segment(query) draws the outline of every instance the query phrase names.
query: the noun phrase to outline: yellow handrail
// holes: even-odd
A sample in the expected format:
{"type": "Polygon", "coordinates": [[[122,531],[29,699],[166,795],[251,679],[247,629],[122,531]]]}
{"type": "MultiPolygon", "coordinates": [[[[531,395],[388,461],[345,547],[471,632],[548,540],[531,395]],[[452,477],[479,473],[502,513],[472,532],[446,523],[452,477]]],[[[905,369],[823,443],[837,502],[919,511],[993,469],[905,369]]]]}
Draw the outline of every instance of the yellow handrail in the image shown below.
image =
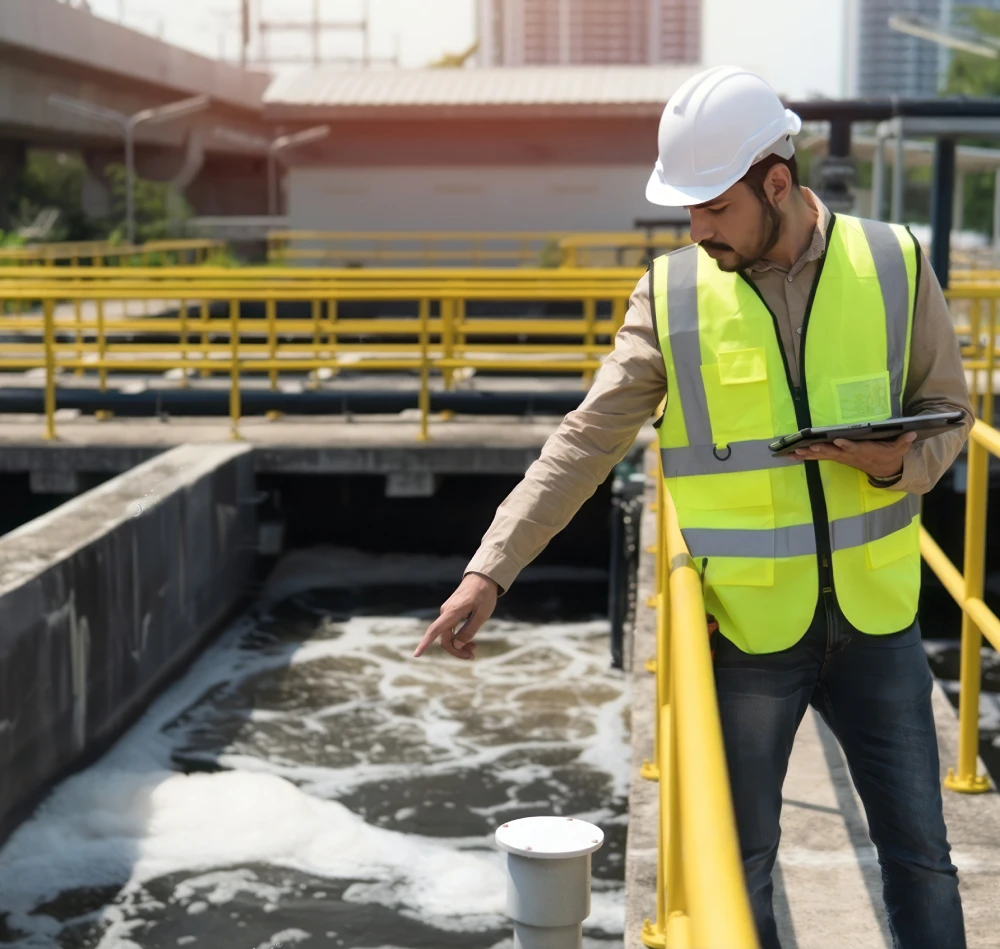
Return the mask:
{"type": "Polygon", "coordinates": [[[960,691],[959,698],[959,748],[957,767],[949,770],[944,786],[952,790],[965,793],[979,793],[989,789],[988,777],[978,774],[977,763],[979,735],[979,702],[981,671],[981,647],[984,634],[994,648],[1000,650],[1000,620],[984,601],[985,539],[989,484],[990,455],[1000,457],[1000,431],[978,420],[970,433],[968,446],[964,557],[964,575],[955,567],[925,529],[921,529],[921,552],[927,563],[962,610],[960,691]]]}
{"type": "Polygon", "coordinates": [[[439,378],[446,389],[458,369],[532,373],[579,373],[585,382],[600,366],[600,358],[610,349],[631,287],[618,282],[567,281],[555,288],[529,282],[501,280],[495,276],[480,284],[445,283],[432,292],[427,282],[404,282],[395,286],[340,286],[313,282],[270,285],[259,281],[216,286],[212,281],[97,282],[83,290],[74,281],[54,280],[40,286],[29,281],[0,281],[0,299],[43,302],[42,313],[12,315],[2,319],[4,331],[23,338],[6,344],[0,358],[0,371],[42,367],[46,375],[46,437],[55,438],[55,376],[59,371],[96,372],[103,392],[109,373],[181,370],[183,386],[190,371],[229,375],[232,435],[238,438],[241,413],[240,384],[247,374],[264,374],[275,392],[281,372],[308,372],[317,383],[321,370],[404,371],[418,377],[419,439],[429,438],[432,379],[439,378]],[[574,301],[580,306],[580,317],[467,317],[466,303],[473,301],[574,301]],[[348,301],[395,301],[416,304],[417,316],[344,318],[336,305],[348,301]],[[140,317],[127,312],[128,300],[172,301],[179,314],[167,317],[140,317]],[[278,303],[310,303],[308,318],[278,319],[278,303]],[[261,316],[242,316],[241,306],[263,303],[261,316]],[[188,308],[198,305],[197,332],[192,334],[188,308]],[[226,317],[211,313],[211,303],[226,304],[226,317]],[[56,310],[61,300],[77,301],[56,310]]]}
{"type": "Polygon", "coordinates": [[[194,264],[207,259],[214,252],[224,249],[226,245],[223,241],[203,238],[157,240],[135,245],[109,242],[104,240],[55,242],[4,247],[0,247],[0,262],[20,261],[24,265],[44,266],[59,261],[64,261],[77,268],[84,259],[100,265],[109,260],[120,260],[138,256],[144,263],[152,254],[175,255],[177,264],[182,264],[189,257],[194,264]]]}
{"type": "Polygon", "coordinates": [[[663,487],[661,471],[657,473],[657,546],[656,767],[643,773],[658,777],[660,808],[658,831],[657,920],[646,920],[641,939],[650,949],[758,949],[759,945],[743,873],[716,696],[700,577],[683,540],[673,500],[663,487]]]}

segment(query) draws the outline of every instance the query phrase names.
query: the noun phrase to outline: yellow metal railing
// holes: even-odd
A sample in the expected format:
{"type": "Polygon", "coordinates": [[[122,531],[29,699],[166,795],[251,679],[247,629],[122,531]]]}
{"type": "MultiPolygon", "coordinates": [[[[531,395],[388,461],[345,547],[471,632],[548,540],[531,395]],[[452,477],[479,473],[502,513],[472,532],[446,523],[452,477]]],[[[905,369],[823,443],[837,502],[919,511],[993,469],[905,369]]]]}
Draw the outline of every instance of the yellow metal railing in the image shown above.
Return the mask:
{"type": "Polygon", "coordinates": [[[158,258],[169,264],[199,264],[226,247],[225,242],[208,239],[177,239],[151,241],[137,245],[99,241],[79,241],[33,244],[0,248],[0,265],[45,266],[60,263],[75,267],[87,262],[97,266],[114,263],[118,265],[136,261],[145,266],[153,259],[158,258]]]}
{"type": "Polygon", "coordinates": [[[959,698],[959,751],[957,767],[950,770],[944,784],[952,790],[969,793],[989,790],[988,778],[977,773],[977,762],[979,735],[979,701],[981,677],[981,647],[984,634],[994,648],[1000,650],[1000,621],[984,601],[985,558],[990,456],[1000,457],[1000,432],[981,421],[976,421],[968,442],[965,529],[963,573],[956,568],[925,529],[921,528],[921,552],[927,563],[962,610],[960,691],[959,698]]]}
{"type": "Polygon", "coordinates": [[[538,267],[543,256],[552,252],[552,265],[558,264],[558,242],[566,232],[416,231],[353,231],[288,230],[271,232],[268,236],[268,260],[272,263],[318,266],[383,265],[416,265],[431,266],[444,264],[478,266],[514,265],[538,267]]]}
{"type": "Polygon", "coordinates": [[[547,282],[496,275],[478,280],[391,280],[386,277],[319,281],[233,279],[229,274],[198,277],[195,271],[179,281],[170,277],[84,281],[76,274],[37,281],[0,278],[0,299],[40,301],[41,313],[3,317],[3,330],[17,340],[6,343],[0,356],[0,371],[43,367],[46,375],[46,437],[55,439],[56,377],[61,371],[97,372],[101,390],[106,390],[109,373],[181,371],[229,375],[232,434],[239,438],[241,378],[251,374],[266,375],[271,390],[278,390],[280,373],[312,373],[318,386],[319,369],[409,373],[417,376],[421,440],[428,437],[432,381],[444,389],[453,388],[456,370],[471,369],[510,373],[578,373],[587,385],[623,322],[633,278],[570,280],[547,282]],[[469,317],[468,304],[486,302],[493,308],[513,304],[561,301],[579,309],[581,316],[546,318],[531,316],[469,317]],[[344,318],[344,304],[376,303],[415,308],[416,316],[344,318]],[[128,303],[137,300],[175,306],[176,316],[143,317],[128,312],[128,303]],[[308,306],[308,316],[278,319],[278,304],[308,306]],[[260,316],[243,314],[250,305],[262,311],[260,316]],[[143,342],[130,338],[141,332],[143,342]]]}
{"type": "Polygon", "coordinates": [[[622,266],[631,267],[646,266],[646,260],[689,244],[690,240],[686,227],[649,234],[636,232],[579,234],[569,235],[560,240],[561,265],[565,267],[596,267],[622,266]]]}
{"type": "Polygon", "coordinates": [[[605,267],[640,266],[647,255],[666,252],[689,243],[689,237],[679,228],[650,234],[635,231],[579,233],[555,232],[505,232],[469,231],[401,232],[275,231],[268,234],[268,259],[271,263],[319,266],[326,265],[413,265],[432,266],[444,264],[478,266],[514,265],[521,266],[605,267]]]}
{"type": "Polygon", "coordinates": [[[644,945],[661,949],[756,949],[759,945],[745,885],[719,717],[700,576],[682,538],[673,501],[665,490],[661,471],[657,470],[657,530],[654,595],[656,611],[656,723],[654,760],[643,763],[642,775],[659,783],[658,853],[655,921],[646,920],[642,935],[644,945]]]}

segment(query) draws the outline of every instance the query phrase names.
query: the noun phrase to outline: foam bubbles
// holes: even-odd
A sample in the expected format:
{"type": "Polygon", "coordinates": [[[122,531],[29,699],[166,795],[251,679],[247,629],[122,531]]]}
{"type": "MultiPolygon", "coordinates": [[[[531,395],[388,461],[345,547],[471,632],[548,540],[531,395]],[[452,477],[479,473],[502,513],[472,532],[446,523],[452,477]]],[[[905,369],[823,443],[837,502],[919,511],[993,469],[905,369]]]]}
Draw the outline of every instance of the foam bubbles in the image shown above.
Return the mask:
{"type": "MultiPolygon", "coordinates": [[[[181,873],[168,902],[185,906],[195,928],[200,918],[242,900],[273,911],[294,895],[293,883],[262,878],[250,867],[263,865],[344,883],[344,902],[380,906],[446,933],[504,931],[505,857],[493,846],[492,831],[501,818],[563,811],[611,827],[623,827],[628,778],[627,693],[624,676],[608,669],[606,622],[533,626],[495,620],[479,634],[480,654],[474,663],[460,663],[435,652],[413,660],[411,652],[427,621],[411,617],[353,617],[343,622],[316,621],[317,638],[293,639],[265,633],[267,617],[246,616],[236,622],[100,761],[60,784],[0,852],[0,905],[11,928],[28,934],[18,947],[48,946],[61,925],[36,907],[77,887],[121,886],[118,898],[100,913],[105,929],[98,949],[129,949],[141,942],[141,923],[158,912],[146,884],[181,873]],[[180,774],[177,760],[219,770],[180,774]]],[[[596,879],[587,933],[622,933],[623,906],[621,886],[596,879]]],[[[286,946],[308,939],[308,929],[284,928],[271,937],[286,946]]]]}

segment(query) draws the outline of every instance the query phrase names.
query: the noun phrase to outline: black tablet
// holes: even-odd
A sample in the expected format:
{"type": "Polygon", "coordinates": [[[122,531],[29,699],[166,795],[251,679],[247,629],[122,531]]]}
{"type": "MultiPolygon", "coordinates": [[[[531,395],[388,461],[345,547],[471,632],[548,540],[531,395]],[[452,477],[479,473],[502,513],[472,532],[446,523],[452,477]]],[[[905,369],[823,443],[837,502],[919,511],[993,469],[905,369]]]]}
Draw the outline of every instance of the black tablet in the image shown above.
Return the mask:
{"type": "Polygon", "coordinates": [[[881,421],[834,426],[808,428],[782,437],[768,446],[774,455],[784,455],[796,449],[808,447],[815,444],[833,441],[837,439],[864,440],[892,440],[909,431],[915,431],[924,436],[932,436],[949,430],[963,423],[966,414],[961,411],[890,419],[881,421]]]}

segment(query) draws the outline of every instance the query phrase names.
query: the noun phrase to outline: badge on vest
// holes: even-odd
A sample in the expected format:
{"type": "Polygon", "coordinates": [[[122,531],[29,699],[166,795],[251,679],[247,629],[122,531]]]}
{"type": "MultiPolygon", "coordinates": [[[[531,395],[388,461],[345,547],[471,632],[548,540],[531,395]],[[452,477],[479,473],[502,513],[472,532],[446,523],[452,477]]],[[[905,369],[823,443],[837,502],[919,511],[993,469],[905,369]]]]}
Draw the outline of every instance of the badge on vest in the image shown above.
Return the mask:
{"type": "Polygon", "coordinates": [[[870,421],[879,421],[891,417],[890,390],[890,382],[888,370],[879,373],[832,380],[835,408],[839,422],[843,424],[870,421]]]}

